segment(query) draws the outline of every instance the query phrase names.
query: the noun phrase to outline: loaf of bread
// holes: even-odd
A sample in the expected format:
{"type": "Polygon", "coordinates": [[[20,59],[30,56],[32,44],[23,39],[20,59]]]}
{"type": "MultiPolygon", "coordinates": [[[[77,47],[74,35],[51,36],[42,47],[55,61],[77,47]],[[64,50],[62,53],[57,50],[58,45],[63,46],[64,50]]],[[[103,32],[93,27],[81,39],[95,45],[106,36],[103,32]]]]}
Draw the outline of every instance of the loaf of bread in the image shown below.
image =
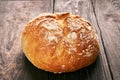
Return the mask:
{"type": "Polygon", "coordinates": [[[91,24],[87,21],[83,19],[79,16],[77,15],[73,15],[69,13],[58,13],[54,14],[42,14],[31,21],[26,25],[24,30],[22,34],[22,45],[23,51],[26,56],[32,64],[38,68],[39,68],[46,71],[58,73],[66,72],[70,72],[75,71],[79,69],[83,68],[93,63],[96,59],[99,53],[99,48],[98,39],[95,31],[91,24]]]}

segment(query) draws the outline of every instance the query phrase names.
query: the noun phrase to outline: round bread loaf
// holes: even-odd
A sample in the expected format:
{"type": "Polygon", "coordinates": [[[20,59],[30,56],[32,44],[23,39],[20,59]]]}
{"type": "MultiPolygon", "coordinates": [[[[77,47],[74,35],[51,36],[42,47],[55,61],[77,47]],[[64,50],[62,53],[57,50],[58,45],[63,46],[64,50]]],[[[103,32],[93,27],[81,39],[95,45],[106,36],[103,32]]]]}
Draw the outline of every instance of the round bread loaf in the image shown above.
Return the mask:
{"type": "Polygon", "coordinates": [[[71,72],[80,69],[89,65],[93,63],[98,55],[99,51],[99,47],[98,40],[95,30],[93,28],[90,23],[80,17],[81,16],[76,15],[72,15],[68,13],[57,13],[55,14],[43,14],[37,17],[28,23],[25,27],[25,29],[22,34],[22,45],[23,51],[31,63],[38,68],[39,68],[46,71],[59,73],[64,72],[71,72]]]}

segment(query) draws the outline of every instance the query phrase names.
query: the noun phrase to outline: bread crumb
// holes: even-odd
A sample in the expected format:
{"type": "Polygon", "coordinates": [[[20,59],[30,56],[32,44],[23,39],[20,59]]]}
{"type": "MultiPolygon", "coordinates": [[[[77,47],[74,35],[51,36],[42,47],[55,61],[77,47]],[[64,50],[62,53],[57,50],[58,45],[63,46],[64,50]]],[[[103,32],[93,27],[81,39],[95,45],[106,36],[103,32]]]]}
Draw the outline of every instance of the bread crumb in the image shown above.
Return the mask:
{"type": "Polygon", "coordinates": [[[92,46],[90,45],[87,47],[90,48],[92,46]]]}
{"type": "Polygon", "coordinates": [[[51,47],[54,49],[55,49],[55,46],[51,47]]]}
{"type": "Polygon", "coordinates": [[[80,46],[82,44],[77,44],[77,46],[80,46]]]}
{"type": "Polygon", "coordinates": [[[80,58],[77,59],[80,60],[80,58]]]}
{"type": "Polygon", "coordinates": [[[86,50],[82,50],[83,54],[85,51],[86,50]]]}
{"type": "Polygon", "coordinates": [[[89,45],[88,48],[90,50],[92,46],[93,45],[89,45]]]}
{"type": "Polygon", "coordinates": [[[91,38],[94,38],[93,34],[92,36],[91,34],[91,38]]]}
{"type": "Polygon", "coordinates": [[[88,49],[85,50],[88,51],[88,49]]]}
{"type": "Polygon", "coordinates": [[[87,28],[88,30],[92,30],[91,26],[87,26],[87,28]]]}
{"type": "Polygon", "coordinates": [[[68,54],[71,54],[71,51],[68,51],[68,54]]]}
{"type": "Polygon", "coordinates": [[[65,65],[61,65],[61,69],[64,69],[65,67],[65,65]]]}
{"type": "Polygon", "coordinates": [[[78,55],[83,55],[83,53],[78,53],[78,55]]]}
{"type": "Polygon", "coordinates": [[[72,45],[68,45],[71,47],[72,47],[72,45]]]}
{"type": "Polygon", "coordinates": [[[58,72],[60,74],[63,72],[58,72]]]}
{"type": "Polygon", "coordinates": [[[93,55],[92,54],[88,54],[85,56],[89,57],[93,55]]]}
{"type": "Polygon", "coordinates": [[[55,74],[57,74],[57,72],[52,72],[55,74]]]}
{"type": "Polygon", "coordinates": [[[63,72],[53,72],[54,74],[58,74],[56,73],[60,74],[63,72]]]}

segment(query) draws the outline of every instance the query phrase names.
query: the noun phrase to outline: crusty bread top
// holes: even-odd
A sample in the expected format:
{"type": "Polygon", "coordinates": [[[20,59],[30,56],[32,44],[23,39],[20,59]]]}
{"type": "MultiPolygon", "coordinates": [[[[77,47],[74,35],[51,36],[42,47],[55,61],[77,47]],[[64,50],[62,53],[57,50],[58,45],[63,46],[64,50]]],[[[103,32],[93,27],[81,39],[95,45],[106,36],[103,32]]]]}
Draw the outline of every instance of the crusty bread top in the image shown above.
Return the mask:
{"type": "MultiPolygon", "coordinates": [[[[42,63],[34,62],[35,61],[35,57],[34,58],[34,59],[28,55],[29,56],[28,58],[32,59],[34,64],[38,67],[40,66],[37,66],[43,63],[46,64],[40,68],[46,67],[47,65],[48,64],[55,63],[53,64],[59,67],[60,64],[63,69],[65,66],[66,65],[72,65],[71,68],[74,64],[75,65],[79,64],[79,60],[83,58],[88,58],[93,56],[94,54],[95,56],[98,54],[99,48],[96,34],[93,28],[90,23],[86,21],[79,16],[75,15],[72,15],[68,13],[64,13],[64,14],[43,14],[39,16],[33,20],[28,23],[23,33],[23,36],[24,48],[26,48],[26,45],[24,44],[28,44],[27,42],[25,43],[25,40],[28,39],[29,44],[31,44],[33,44],[28,46],[32,46],[36,47],[34,48],[35,52],[33,52],[35,56],[35,54],[38,56],[41,62],[42,63]],[[32,42],[29,42],[30,41],[32,42]]],[[[31,52],[24,50],[27,54],[31,52]]],[[[90,62],[87,64],[91,64],[90,62]]],[[[30,47],[27,47],[27,48],[28,49],[30,47]]],[[[57,70],[60,71],[62,70],[57,70]]]]}

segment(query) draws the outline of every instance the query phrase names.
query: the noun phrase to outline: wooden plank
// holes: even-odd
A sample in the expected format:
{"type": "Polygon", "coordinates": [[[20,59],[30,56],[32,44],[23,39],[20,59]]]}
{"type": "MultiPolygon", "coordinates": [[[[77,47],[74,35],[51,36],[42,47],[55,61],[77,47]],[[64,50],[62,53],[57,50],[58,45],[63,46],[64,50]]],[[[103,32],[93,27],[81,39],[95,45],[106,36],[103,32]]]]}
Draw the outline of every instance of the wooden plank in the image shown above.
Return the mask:
{"type": "Polygon", "coordinates": [[[101,37],[102,37],[105,50],[107,58],[108,58],[109,65],[111,72],[112,75],[114,80],[120,80],[120,61],[119,63],[120,59],[120,0],[96,0],[98,1],[93,0],[93,6],[95,10],[95,12],[97,19],[99,27],[101,31],[101,37]]]}
{"type": "Polygon", "coordinates": [[[24,28],[24,26],[28,21],[41,13],[46,12],[52,12],[53,8],[53,0],[40,0],[38,1],[0,1],[0,80],[37,80],[39,79],[48,80],[47,74],[48,74],[47,72],[40,70],[39,70],[32,65],[26,58],[23,53],[21,47],[21,35],[22,31],[24,28]]]}
{"type": "MultiPolygon", "coordinates": [[[[112,80],[111,74],[110,73],[109,68],[106,57],[104,47],[102,43],[102,40],[100,35],[101,33],[98,26],[96,19],[95,13],[94,12],[94,8],[92,2],[89,0],[76,0],[79,2],[75,2],[75,0],[56,0],[55,3],[55,12],[69,12],[73,14],[76,14],[77,10],[76,12],[76,5],[78,5],[78,15],[82,16],[82,17],[91,22],[92,26],[93,25],[97,32],[99,38],[100,46],[100,54],[97,60],[94,64],[90,66],[79,71],[79,72],[74,72],[77,74],[72,76],[73,77],[76,77],[77,75],[77,78],[74,78],[74,80],[112,80]],[[86,76],[81,75],[83,76],[78,75],[80,74],[84,74],[86,76]],[[81,71],[83,72],[81,73],[80,71],[81,71]]],[[[69,76],[65,75],[65,79],[69,78],[69,80],[73,80],[71,77],[71,76],[69,76]]]]}

